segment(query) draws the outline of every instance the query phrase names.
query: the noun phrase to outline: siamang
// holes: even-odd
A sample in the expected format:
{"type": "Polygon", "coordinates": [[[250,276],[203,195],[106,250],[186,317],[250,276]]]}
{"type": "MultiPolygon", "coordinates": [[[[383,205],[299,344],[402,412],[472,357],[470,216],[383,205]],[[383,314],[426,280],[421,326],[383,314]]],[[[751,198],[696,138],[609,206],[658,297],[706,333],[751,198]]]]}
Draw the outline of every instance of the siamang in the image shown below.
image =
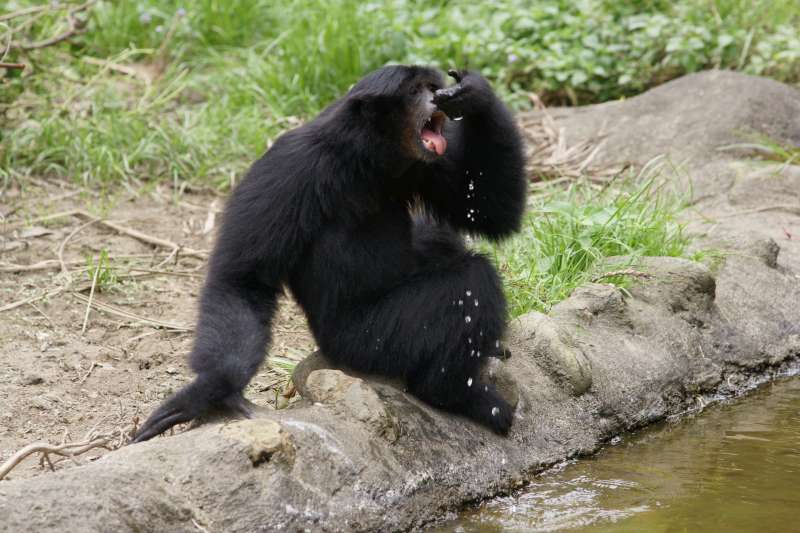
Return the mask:
{"type": "Polygon", "coordinates": [[[409,392],[431,405],[466,416],[504,435],[512,427],[513,409],[479,373],[488,356],[497,355],[505,326],[506,308],[499,277],[487,258],[465,247],[462,233],[500,239],[518,230],[525,203],[524,146],[511,114],[478,72],[449,71],[456,82],[447,88],[439,71],[423,66],[387,66],[369,74],[310,122],[282,135],[235,188],[228,202],[209,265],[190,362],[197,378],[158,407],[136,434],[134,442],[147,440],[176,424],[194,419],[214,406],[250,415],[242,391],[263,362],[271,337],[270,329],[279,296],[286,285],[305,313],[316,342],[327,357],[341,367],[403,379],[409,392]]]}

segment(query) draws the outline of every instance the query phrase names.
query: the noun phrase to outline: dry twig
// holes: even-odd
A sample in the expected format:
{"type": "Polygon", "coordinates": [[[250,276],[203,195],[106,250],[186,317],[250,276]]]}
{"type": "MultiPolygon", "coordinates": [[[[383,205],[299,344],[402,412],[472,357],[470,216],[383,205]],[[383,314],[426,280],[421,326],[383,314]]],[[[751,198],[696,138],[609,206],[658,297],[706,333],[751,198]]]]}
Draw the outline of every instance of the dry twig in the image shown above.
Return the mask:
{"type": "Polygon", "coordinates": [[[28,456],[38,453],[43,455],[40,461],[40,465],[46,461],[51,469],[55,469],[49,457],[50,454],[57,455],[79,464],[77,457],[93,449],[102,448],[111,451],[120,447],[132,436],[138,423],[138,417],[135,417],[132,425],[125,428],[119,428],[109,433],[97,434],[92,429],[82,442],[69,443],[63,442],[58,445],[52,445],[48,443],[34,443],[26,446],[14,454],[0,466],[0,480],[4,479],[10,472],[28,456]]]}
{"type": "Polygon", "coordinates": [[[527,171],[535,181],[542,180],[546,183],[550,183],[549,177],[572,180],[581,177],[587,177],[595,181],[605,181],[621,173],[629,165],[595,165],[594,161],[603,146],[603,136],[568,146],[564,128],[557,127],[555,121],[536,94],[529,95],[535,107],[534,112],[521,115],[520,122],[523,133],[527,138],[532,149],[528,155],[527,171]]]}
{"type": "Polygon", "coordinates": [[[636,277],[644,279],[648,279],[653,277],[653,275],[645,272],[638,271],[632,268],[625,269],[606,272],[598,275],[592,278],[590,282],[596,283],[604,279],[612,277],[623,276],[632,277],[636,277]]]}
{"type": "MultiPolygon", "coordinates": [[[[92,278],[91,286],[82,326],[81,334],[84,334],[86,330],[89,316],[93,299],[96,285],[98,277],[100,270],[99,264],[95,269],[92,278]]],[[[91,367],[90,370],[91,373],[91,367]]]]}
{"type": "MultiPolygon", "coordinates": [[[[86,32],[86,21],[78,18],[75,15],[88,9],[96,3],[96,0],[89,0],[89,1],[71,8],[67,11],[67,29],[56,35],[42,41],[21,43],[12,41],[9,45],[9,49],[17,49],[27,51],[48,47],[59,43],[86,32]]],[[[38,14],[50,9],[62,9],[58,7],[53,7],[49,6],[41,6],[45,9],[34,11],[30,11],[24,14],[38,14]]],[[[9,14],[15,16],[21,16],[18,11],[17,14],[9,14]]],[[[14,30],[18,31],[19,27],[14,30]]]]}
{"type": "Polygon", "coordinates": [[[193,331],[192,327],[186,325],[178,324],[147,318],[109,304],[103,303],[96,300],[90,301],[90,299],[82,294],[74,291],[73,296],[99,310],[134,321],[149,325],[155,327],[176,331],[193,331]]]}

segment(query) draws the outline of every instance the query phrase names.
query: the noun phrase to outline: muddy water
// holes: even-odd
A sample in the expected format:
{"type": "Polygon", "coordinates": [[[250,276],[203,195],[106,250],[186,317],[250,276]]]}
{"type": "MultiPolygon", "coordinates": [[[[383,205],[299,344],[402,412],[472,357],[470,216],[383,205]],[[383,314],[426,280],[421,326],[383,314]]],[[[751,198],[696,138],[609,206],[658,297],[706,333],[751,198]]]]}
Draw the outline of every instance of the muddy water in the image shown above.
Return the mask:
{"type": "Polygon", "coordinates": [[[441,531],[490,532],[499,531],[642,532],[800,532],[800,378],[794,377],[769,384],[742,398],[709,407],[701,414],[672,423],[665,423],[610,445],[595,457],[564,465],[540,476],[520,494],[487,502],[477,509],[465,512],[455,521],[446,525],[441,531]]]}

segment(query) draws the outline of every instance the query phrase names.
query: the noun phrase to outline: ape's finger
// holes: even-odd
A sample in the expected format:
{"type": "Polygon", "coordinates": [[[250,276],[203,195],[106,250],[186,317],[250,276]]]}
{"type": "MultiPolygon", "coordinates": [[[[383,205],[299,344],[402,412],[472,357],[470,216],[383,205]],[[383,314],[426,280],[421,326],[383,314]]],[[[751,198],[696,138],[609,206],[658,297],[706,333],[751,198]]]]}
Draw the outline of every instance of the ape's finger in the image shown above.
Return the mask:
{"type": "Polygon", "coordinates": [[[146,441],[157,435],[162,433],[176,424],[188,421],[192,419],[192,417],[181,411],[168,415],[159,415],[157,419],[153,420],[153,417],[145,423],[132,441],[132,443],[137,443],[146,441]]]}
{"type": "Polygon", "coordinates": [[[462,76],[457,70],[453,69],[449,69],[448,71],[448,75],[456,80],[457,84],[461,82],[462,76]]]}

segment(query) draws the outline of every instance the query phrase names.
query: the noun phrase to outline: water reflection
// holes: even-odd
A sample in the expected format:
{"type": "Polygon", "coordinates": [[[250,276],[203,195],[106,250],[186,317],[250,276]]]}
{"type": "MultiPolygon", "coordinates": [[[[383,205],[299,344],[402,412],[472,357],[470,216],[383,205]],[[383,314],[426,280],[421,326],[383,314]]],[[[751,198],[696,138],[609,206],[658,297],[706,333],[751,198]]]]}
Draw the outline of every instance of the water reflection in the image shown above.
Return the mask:
{"type": "Polygon", "coordinates": [[[649,532],[718,532],[757,531],[800,532],[800,378],[791,378],[770,384],[742,399],[711,407],[698,416],[654,427],[609,447],[595,457],[564,465],[539,477],[520,494],[493,500],[465,513],[439,531],[490,532],[498,531],[649,532]]]}

